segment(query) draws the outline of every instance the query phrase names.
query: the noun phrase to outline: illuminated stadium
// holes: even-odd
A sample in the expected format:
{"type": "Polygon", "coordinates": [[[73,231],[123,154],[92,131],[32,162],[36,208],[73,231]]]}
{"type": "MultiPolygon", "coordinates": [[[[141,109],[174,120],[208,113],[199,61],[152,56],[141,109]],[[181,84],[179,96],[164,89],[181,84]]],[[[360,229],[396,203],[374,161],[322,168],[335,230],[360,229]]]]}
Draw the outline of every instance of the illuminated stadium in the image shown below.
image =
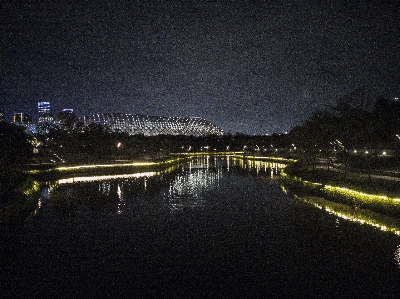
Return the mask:
{"type": "Polygon", "coordinates": [[[218,135],[223,135],[224,133],[221,129],[205,119],[197,117],[188,118],[178,117],[168,117],[150,116],[115,113],[105,113],[103,114],[95,114],[83,117],[83,121],[86,126],[92,123],[98,123],[106,126],[115,131],[127,132],[129,135],[142,134],[146,136],[163,135],[180,135],[195,136],[218,135]]]}

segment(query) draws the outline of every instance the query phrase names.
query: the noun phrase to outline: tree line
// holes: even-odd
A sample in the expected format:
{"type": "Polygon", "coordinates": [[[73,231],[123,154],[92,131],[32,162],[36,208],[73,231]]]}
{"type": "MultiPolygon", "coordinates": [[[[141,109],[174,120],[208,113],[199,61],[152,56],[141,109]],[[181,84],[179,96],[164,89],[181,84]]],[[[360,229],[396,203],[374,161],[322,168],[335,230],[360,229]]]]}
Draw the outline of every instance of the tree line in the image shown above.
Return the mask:
{"type": "Polygon", "coordinates": [[[330,106],[325,109],[316,111],[301,125],[294,128],[290,131],[290,139],[297,144],[305,148],[316,145],[319,148],[331,147],[335,143],[338,148],[340,144],[345,148],[349,149],[356,148],[370,148],[375,149],[389,147],[396,148],[399,139],[396,135],[400,134],[400,101],[396,101],[383,98],[377,99],[371,111],[366,110],[347,101],[346,98],[340,98],[335,106],[330,106]]]}
{"type": "MultiPolygon", "coordinates": [[[[351,163],[360,165],[368,163],[368,167],[374,167],[385,166],[382,159],[377,157],[387,155],[392,157],[390,163],[394,162],[398,163],[400,151],[400,101],[396,100],[392,100],[382,97],[376,99],[372,107],[364,107],[359,103],[363,102],[351,96],[351,94],[338,99],[335,105],[328,106],[324,109],[316,111],[300,125],[293,128],[290,132],[288,137],[291,141],[302,149],[306,159],[312,160],[321,155],[329,159],[335,157],[340,162],[345,163],[351,163]]],[[[391,159],[386,158],[387,162],[391,159]]]]}

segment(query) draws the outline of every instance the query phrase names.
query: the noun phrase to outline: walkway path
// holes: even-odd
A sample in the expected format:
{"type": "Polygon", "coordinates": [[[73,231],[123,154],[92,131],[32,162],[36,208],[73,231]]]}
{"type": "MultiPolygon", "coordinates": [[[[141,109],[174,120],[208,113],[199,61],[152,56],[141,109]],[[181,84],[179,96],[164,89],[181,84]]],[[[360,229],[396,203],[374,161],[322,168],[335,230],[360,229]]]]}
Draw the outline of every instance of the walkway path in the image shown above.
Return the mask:
{"type": "MultiPolygon", "coordinates": [[[[339,164],[333,164],[335,165],[329,167],[329,169],[334,171],[343,173],[346,171],[350,174],[355,174],[360,175],[366,177],[370,176],[372,178],[382,179],[396,181],[400,181],[400,172],[390,171],[379,171],[373,170],[372,169],[371,174],[366,173],[365,170],[357,169],[349,169],[345,170],[343,165],[339,164]]],[[[327,169],[327,164],[321,164],[316,167],[322,169],[327,169]]]]}

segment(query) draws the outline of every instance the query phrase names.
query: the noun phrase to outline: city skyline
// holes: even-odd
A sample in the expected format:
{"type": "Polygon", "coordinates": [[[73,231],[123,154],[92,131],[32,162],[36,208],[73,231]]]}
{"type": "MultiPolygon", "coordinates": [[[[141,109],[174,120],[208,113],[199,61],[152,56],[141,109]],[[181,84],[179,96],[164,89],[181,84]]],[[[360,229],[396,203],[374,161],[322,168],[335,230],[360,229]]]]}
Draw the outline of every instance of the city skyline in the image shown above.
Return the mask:
{"type": "MultiPolygon", "coordinates": [[[[199,117],[176,117],[132,114],[120,113],[96,113],[79,117],[69,108],[65,108],[57,112],[52,112],[50,102],[37,102],[37,112],[38,116],[35,120],[30,114],[23,112],[14,112],[12,122],[26,127],[27,132],[36,133],[41,124],[52,124],[59,128],[64,129],[63,124],[68,117],[75,122],[79,121],[85,126],[92,124],[99,124],[104,126],[115,132],[124,132],[133,135],[142,134],[145,136],[168,135],[184,135],[189,136],[224,135],[224,131],[206,119],[199,117]]],[[[0,109],[0,121],[4,121],[2,112],[0,109]]]]}
{"type": "Polygon", "coordinates": [[[36,115],[35,104],[42,101],[52,102],[53,112],[71,107],[78,116],[108,112],[179,117],[201,117],[209,120],[228,133],[267,134],[284,132],[299,124],[315,111],[333,104],[337,98],[360,89],[366,91],[363,104],[371,106],[379,95],[391,99],[400,95],[400,59],[398,54],[400,47],[400,11],[398,3],[369,1],[342,3],[331,1],[318,5],[311,1],[286,1],[282,3],[267,1],[198,1],[194,2],[168,1],[87,1],[80,3],[41,1],[37,3],[6,1],[1,5],[2,53],[0,108],[6,113],[8,122],[14,113],[21,112],[36,115]]]}

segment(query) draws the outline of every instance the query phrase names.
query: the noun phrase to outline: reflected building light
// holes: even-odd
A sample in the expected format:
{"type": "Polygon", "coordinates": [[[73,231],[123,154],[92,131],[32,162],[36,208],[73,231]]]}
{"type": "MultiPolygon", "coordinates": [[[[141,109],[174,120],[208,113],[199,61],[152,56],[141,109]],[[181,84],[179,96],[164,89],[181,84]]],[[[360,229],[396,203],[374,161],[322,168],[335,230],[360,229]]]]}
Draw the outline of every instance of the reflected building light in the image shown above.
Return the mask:
{"type": "Polygon", "coordinates": [[[122,209],[125,204],[124,202],[123,195],[120,184],[118,184],[117,188],[117,192],[119,200],[117,211],[117,214],[121,215],[123,213],[123,209],[122,209]]]}
{"type": "Polygon", "coordinates": [[[277,175],[279,174],[279,170],[285,168],[286,164],[267,161],[263,161],[251,159],[249,159],[233,158],[234,165],[244,169],[248,169],[251,170],[255,169],[257,174],[258,175],[262,170],[266,175],[270,169],[274,170],[274,174],[277,175]]]}
{"type": "Polygon", "coordinates": [[[111,189],[111,183],[108,181],[104,181],[106,182],[101,182],[99,185],[99,193],[101,194],[110,195],[111,189]]]}
{"type": "Polygon", "coordinates": [[[205,202],[202,198],[203,198],[202,194],[207,191],[212,189],[218,186],[220,178],[223,176],[221,171],[214,172],[210,172],[204,169],[199,169],[194,172],[181,175],[177,175],[173,181],[170,184],[167,200],[172,211],[181,209],[185,207],[200,207],[204,206],[205,202]]]}
{"type": "Polygon", "coordinates": [[[46,187],[42,188],[40,197],[39,197],[37,206],[39,210],[43,205],[43,204],[47,203],[47,202],[49,198],[50,192],[54,187],[50,186],[44,186],[46,187]]]}
{"type": "Polygon", "coordinates": [[[144,180],[144,190],[147,190],[147,177],[145,177],[144,180]]]}
{"type": "Polygon", "coordinates": [[[400,245],[398,245],[396,250],[394,254],[394,258],[396,262],[396,263],[400,268],[400,245]]]}
{"type": "Polygon", "coordinates": [[[118,198],[121,200],[122,198],[122,193],[121,189],[120,184],[118,184],[117,189],[118,198]]]}

